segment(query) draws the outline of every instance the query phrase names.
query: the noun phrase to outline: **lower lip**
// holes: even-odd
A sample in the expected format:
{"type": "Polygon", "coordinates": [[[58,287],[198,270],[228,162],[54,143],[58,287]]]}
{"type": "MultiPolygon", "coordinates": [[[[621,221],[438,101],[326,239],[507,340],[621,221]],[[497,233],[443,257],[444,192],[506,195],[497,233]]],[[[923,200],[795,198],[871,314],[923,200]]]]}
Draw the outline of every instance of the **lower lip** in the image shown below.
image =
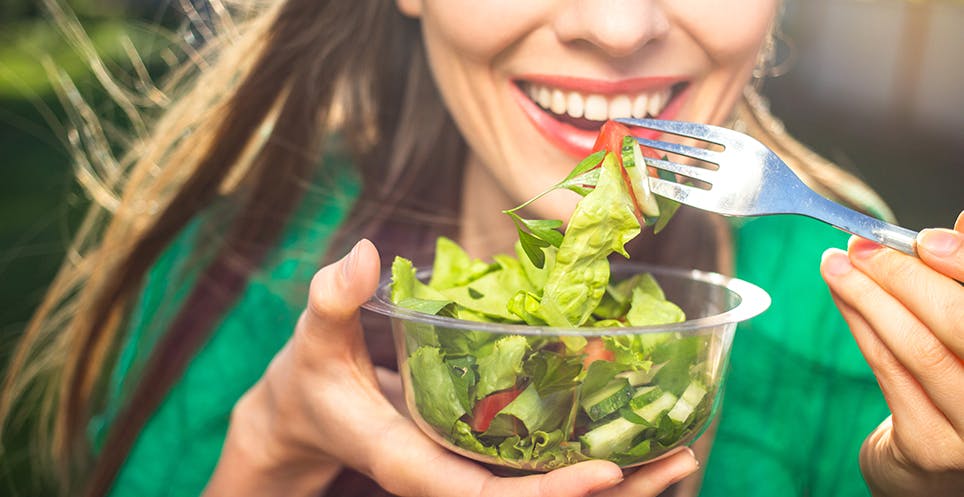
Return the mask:
{"type": "MultiPolygon", "coordinates": [[[[511,89],[518,103],[530,121],[544,137],[566,153],[578,158],[584,157],[592,153],[592,149],[598,135],[598,131],[584,130],[559,121],[540,107],[521,91],[518,85],[513,83],[511,89]]],[[[659,115],[658,119],[673,119],[681,107],[689,90],[685,89],[681,92],[677,93],[659,115]]],[[[658,131],[640,128],[634,128],[633,133],[635,137],[655,139],[662,133],[658,131]]]]}

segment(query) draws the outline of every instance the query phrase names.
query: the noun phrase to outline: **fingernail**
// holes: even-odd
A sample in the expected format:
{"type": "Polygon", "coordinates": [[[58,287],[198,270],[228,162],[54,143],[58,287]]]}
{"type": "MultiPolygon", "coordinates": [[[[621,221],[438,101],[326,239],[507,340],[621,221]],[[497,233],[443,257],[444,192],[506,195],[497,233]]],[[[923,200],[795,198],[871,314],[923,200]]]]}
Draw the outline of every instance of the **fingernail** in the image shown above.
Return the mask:
{"type": "Polygon", "coordinates": [[[700,465],[700,461],[696,458],[695,453],[690,447],[686,447],[685,446],[684,451],[690,453],[688,454],[692,457],[696,464],[696,469],[699,469],[700,465]]]}
{"type": "Polygon", "coordinates": [[[841,276],[846,274],[853,269],[847,254],[839,249],[831,248],[823,252],[821,264],[823,267],[826,273],[835,276],[841,276]]]}
{"type": "Polygon", "coordinates": [[[848,246],[848,252],[857,258],[864,259],[871,257],[877,250],[881,248],[881,245],[866,239],[856,236],[852,236],[849,241],[848,246]]]}
{"type": "Polygon", "coordinates": [[[361,242],[359,240],[354,246],[349,253],[345,256],[341,262],[341,269],[342,275],[346,280],[350,279],[355,269],[358,249],[361,242]]]}
{"type": "Polygon", "coordinates": [[[942,257],[949,256],[961,248],[961,237],[960,233],[944,229],[926,229],[921,231],[918,241],[918,246],[933,254],[942,257]]]}
{"type": "Polygon", "coordinates": [[[694,463],[694,467],[690,470],[680,474],[673,478],[670,483],[671,485],[677,483],[699,470],[700,464],[698,459],[696,459],[694,451],[689,447],[684,447],[682,452],[687,452],[692,459],[694,463]]]}
{"type": "Polygon", "coordinates": [[[612,479],[606,482],[604,486],[601,488],[610,488],[615,486],[623,482],[624,481],[624,477],[620,475],[620,476],[612,479]]]}

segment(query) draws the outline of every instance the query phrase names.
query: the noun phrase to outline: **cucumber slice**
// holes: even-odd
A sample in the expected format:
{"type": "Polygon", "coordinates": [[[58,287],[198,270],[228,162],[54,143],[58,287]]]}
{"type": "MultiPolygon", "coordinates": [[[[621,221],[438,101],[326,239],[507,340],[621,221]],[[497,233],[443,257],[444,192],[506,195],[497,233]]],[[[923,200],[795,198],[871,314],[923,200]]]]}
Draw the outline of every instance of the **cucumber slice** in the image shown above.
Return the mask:
{"type": "MultiPolygon", "coordinates": [[[[589,456],[599,458],[607,458],[614,453],[622,452],[628,450],[635,437],[650,427],[658,426],[662,415],[672,408],[678,400],[676,396],[668,392],[661,392],[658,397],[641,408],[631,410],[635,415],[632,420],[622,417],[618,417],[591,430],[581,437],[580,441],[586,449],[589,456]]],[[[648,391],[643,395],[651,395],[652,393],[648,391]]]]}
{"type": "Polygon", "coordinates": [[[707,390],[701,383],[694,381],[689,384],[675,404],[667,414],[668,418],[678,424],[685,424],[701,401],[705,397],[707,390]]]}
{"type": "Polygon", "coordinates": [[[585,397],[581,401],[581,405],[591,420],[596,421],[618,410],[629,402],[635,392],[629,381],[624,378],[616,378],[597,391],[585,397]]]}
{"type": "Polygon", "coordinates": [[[655,376],[664,365],[669,361],[665,361],[661,363],[652,365],[647,371],[637,370],[626,371],[618,374],[615,376],[626,378],[632,386],[636,387],[651,383],[655,376]]]}
{"type": "Polygon", "coordinates": [[[657,399],[663,392],[658,386],[648,385],[637,388],[635,393],[630,400],[630,408],[634,410],[638,410],[657,399]]]}
{"type": "Polygon", "coordinates": [[[664,413],[673,408],[677,401],[677,397],[671,393],[667,392],[663,392],[657,399],[635,411],[640,417],[652,426],[657,426],[660,418],[664,413]]]}
{"type": "Polygon", "coordinates": [[[580,441],[589,456],[596,458],[606,458],[616,452],[621,452],[628,449],[637,435],[647,429],[647,425],[637,424],[621,417],[619,417],[590,431],[580,437],[580,441]]]}
{"type": "Polygon", "coordinates": [[[624,137],[622,156],[624,165],[637,205],[644,217],[655,220],[659,215],[659,205],[654,194],[650,191],[646,164],[639,145],[632,137],[624,137]],[[631,147],[631,150],[626,150],[627,145],[631,147]]]}
{"type": "Polygon", "coordinates": [[[619,410],[619,416],[623,417],[623,418],[636,424],[646,425],[649,428],[649,424],[635,413],[630,406],[625,406],[619,410]]]}

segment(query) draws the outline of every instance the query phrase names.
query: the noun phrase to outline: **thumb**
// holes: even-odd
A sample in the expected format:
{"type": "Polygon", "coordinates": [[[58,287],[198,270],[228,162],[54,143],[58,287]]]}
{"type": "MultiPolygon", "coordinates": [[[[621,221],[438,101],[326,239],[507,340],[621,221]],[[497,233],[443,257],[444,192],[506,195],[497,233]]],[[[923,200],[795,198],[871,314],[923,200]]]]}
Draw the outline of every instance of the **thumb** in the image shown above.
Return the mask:
{"type": "Polygon", "coordinates": [[[360,334],[360,325],[358,321],[359,307],[372,296],[378,284],[380,261],[378,251],[368,239],[362,239],[341,259],[319,270],[314,276],[310,284],[307,306],[302,316],[302,332],[311,340],[320,339],[332,346],[340,339],[352,341],[360,334]]]}

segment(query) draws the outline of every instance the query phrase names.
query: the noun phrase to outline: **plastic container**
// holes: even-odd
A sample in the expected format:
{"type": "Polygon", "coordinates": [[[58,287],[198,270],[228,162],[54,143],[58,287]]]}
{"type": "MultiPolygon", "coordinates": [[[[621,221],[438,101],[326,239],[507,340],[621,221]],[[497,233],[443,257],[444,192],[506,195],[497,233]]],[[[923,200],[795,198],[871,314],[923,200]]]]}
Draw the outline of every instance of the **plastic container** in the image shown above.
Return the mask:
{"type": "MultiPolygon", "coordinates": [[[[430,438],[453,452],[489,465],[527,471],[546,471],[588,459],[609,459],[626,468],[647,463],[699,438],[715,414],[725,379],[732,341],[737,324],[763,312],[771,304],[767,292],[745,281],[713,273],[662,268],[636,264],[620,264],[611,268],[614,281],[647,271],[659,282],[667,298],[685,311],[686,321],[667,325],[639,327],[579,328],[570,329],[469,321],[417,312],[391,304],[389,283],[384,283],[364,308],[390,317],[407,406],[415,422],[430,438]],[[527,358],[517,370],[512,386],[495,392],[472,390],[484,384],[479,375],[491,374],[491,364],[481,364],[477,356],[492,356],[497,343],[503,356],[511,361],[510,346],[516,345],[527,358]],[[650,358],[643,357],[634,370],[622,371],[609,378],[606,368],[622,368],[611,349],[625,343],[641,344],[652,343],[650,358]],[[604,348],[599,365],[582,360],[604,348]],[[568,365],[568,376],[551,366],[568,365]]],[[[420,279],[427,280],[429,272],[419,272],[420,279]]]]}

